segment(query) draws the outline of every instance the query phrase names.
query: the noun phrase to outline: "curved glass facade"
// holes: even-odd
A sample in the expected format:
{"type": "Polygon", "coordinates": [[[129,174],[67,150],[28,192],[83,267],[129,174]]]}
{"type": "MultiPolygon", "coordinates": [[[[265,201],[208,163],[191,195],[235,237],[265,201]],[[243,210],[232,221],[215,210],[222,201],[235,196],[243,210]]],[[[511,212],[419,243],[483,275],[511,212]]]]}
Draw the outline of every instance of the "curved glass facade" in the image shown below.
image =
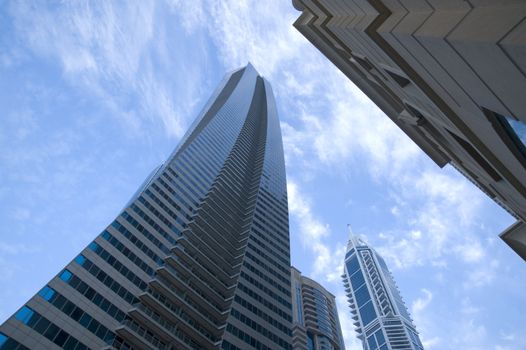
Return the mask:
{"type": "Polygon", "coordinates": [[[167,161],[151,174],[116,219],[62,271],[0,328],[0,349],[46,348],[85,349],[92,348],[135,349],[292,349],[290,262],[286,181],[280,127],[270,85],[249,65],[227,75],[167,161]]]}

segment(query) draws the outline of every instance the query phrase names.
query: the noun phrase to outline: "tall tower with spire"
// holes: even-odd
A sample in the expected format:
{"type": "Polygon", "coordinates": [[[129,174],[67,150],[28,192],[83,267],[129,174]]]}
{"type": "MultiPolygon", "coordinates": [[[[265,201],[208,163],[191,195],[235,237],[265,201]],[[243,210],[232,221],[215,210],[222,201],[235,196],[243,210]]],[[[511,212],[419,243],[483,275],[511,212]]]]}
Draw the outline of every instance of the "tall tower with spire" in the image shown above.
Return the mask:
{"type": "Polygon", "coordinates": [[[394,280],[384,260],[377,252],[361,239],[353,234],[349,226],[350,234],[345,258],[343,280],[358,338],[362,341],[364,350],[424,350],[418,334],[394,280]]]}
{"type": "Polygon", "coordinates": [[[279,122],[271,86],[250,64],[227,75],[171,156],[152,173],[116,218],[103,231],[45,286],[0,327],[0,350],[51,349],[85,350],[90,349],[222,349],[226,350],[257,349],[263,350],[280,349],[291,350],[291,320],[290,257],[286,184],[284,158],[279,122]]]}

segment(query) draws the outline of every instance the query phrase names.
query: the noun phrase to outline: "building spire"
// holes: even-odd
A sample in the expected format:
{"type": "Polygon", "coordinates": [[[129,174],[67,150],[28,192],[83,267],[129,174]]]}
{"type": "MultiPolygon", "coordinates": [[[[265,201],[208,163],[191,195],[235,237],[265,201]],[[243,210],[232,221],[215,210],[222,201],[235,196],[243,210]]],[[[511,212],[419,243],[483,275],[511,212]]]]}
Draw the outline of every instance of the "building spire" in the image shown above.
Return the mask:
{"type": "Polygon", "coordinates": [[[356,247],[365,245],[365,242],[356,236],[354,234],[352,229],[351,224],[347,224],[347,226],[349,234],[349,238],[348,243],[347,250],[349,250],[356,247]]]}

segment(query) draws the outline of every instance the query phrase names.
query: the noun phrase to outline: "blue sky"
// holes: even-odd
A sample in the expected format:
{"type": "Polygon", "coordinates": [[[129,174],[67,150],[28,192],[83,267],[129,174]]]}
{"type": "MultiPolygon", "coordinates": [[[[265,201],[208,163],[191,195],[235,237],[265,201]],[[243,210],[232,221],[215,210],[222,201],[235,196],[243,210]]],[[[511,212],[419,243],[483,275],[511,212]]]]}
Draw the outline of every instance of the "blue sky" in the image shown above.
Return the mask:
{"type": "Polygon", "coordinates": [[[348,350],[361,349],[353,330],[340,279],[348,224],[386,257],[427,349],[526,349],[524,329],[526,274],[524,263],[497,236],[513,219],[448,165],[440,170],[373,104],[326,59],[291,26],[298,14],[288,0],[203,2],[193,1],[81,2],[2,1],[0,7],[0,233],[0,322],[4,321],[106,227],[153,168],[165,160],[224,74],[250,61],[273,85],[283,132],[287,168],[293,264],[305,274],[317,279],[337,296],[342,327],[348,350]]]}

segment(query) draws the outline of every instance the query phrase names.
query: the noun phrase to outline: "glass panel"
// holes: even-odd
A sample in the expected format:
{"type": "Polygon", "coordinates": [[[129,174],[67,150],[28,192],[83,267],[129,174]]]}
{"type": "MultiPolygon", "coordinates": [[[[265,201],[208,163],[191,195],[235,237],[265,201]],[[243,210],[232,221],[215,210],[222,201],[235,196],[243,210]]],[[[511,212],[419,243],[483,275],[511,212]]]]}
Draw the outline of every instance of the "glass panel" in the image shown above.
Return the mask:
{"type": "Polygon", "coordinates": [[[385,340],[382,330],[378,330],[375,334],[377,341],[378,344],[381,345],[385,342],[385,340]]]}
{"type": "Polygon", "coordinates": [[[365,283],[365,280],[363,275],[361,271],[357,271],[355,274],[350,277],[351,283],[354,290],[356,290],[360,287],[365,283]]]}
{"type": "Polygon", "coordinates": [[[71,279],[72,275],[72,273],[67,270],[65,270],[61,273],[60,277],[63,281],[67,282],[71,279]]]}
{"type": "Polygon", "coordinates": [[[55,293],[55,291],[49,287],[47,286],[45,286],[38,294],[47,301],[48,301],[52,298],[55,293]]]}
{"type": "Polygon", "coordinates": [[[365,326],[367,325],[376,318],[376,314],[374,308],[374,307],[371,301],[368,301],[364,306],[359,309],[360,315],[365,326]]]}
{"type": "Polygon", "coordinates": [[[23,308],[19,310],[15,316],[16,319],[26,324],[29,322],[34,313],[33,311],[26,306],[23,307],[23,308]]]}
{"type": "Polygon", "coordinates": [[[355,294],[356,300],[358,307],[359,307],[363,306],[366,302],[370,300],[371,298],[366,285],[364,283],[364,285],[356,290],[355,289],[355,294]]]}
{"type": "Polygon", "coordinates": [[[358,258],[355,256],[353,256],[347,263],[347,269],[349,276],[353,274],[360,269],[360,264],[359,266],[358,258]]]}
{"type": "Polygon", "coordinates": [[[86,258],[81,254],[82,255],[78,255],[75,259],[75,260],[78,264],[82,266],[86,260],[86,258]]]}

